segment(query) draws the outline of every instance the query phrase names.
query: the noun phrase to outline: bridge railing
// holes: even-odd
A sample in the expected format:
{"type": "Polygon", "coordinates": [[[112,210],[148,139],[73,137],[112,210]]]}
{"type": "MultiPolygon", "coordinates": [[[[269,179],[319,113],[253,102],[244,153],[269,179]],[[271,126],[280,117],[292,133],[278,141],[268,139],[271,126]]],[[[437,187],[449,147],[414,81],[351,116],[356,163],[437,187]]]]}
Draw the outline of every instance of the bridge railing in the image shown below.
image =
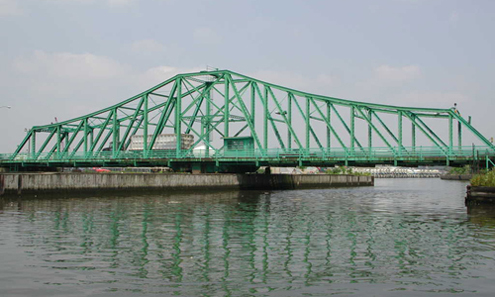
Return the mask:
{"type": "Polygon", "coordinates": [[[0,154],[0,163],[13,162],[50,162],[103,161],[129,159],[137,160],[150,159],[275,159],[280,160],[289,159],[303,159],[307,160],[316,159],[367,160],[373,161],[386,160],[422,160],[436,158],[453,160],[462,158],[483,159],[487,156],[495,157],[495,151],[488,147],[478,146],[471,146],[457,147],[451,150],[428,146],[419,146],[415,147],[396,147],[392,148],[388,147],[357,147],[352,149],[336,148],[313,148],[309,149],[285,148],[242,150],[229,150],[225,149],[217,150],[194,150],[177,154],[176,150],[155,150],[148,152],[146,156],[143,151],[121,151],[114,154],[112,151],[104,151],[96,153],[72,152],[52,152],[35,155],[28,153],[20,153],[12,160],[13,154],[0,154]]]}

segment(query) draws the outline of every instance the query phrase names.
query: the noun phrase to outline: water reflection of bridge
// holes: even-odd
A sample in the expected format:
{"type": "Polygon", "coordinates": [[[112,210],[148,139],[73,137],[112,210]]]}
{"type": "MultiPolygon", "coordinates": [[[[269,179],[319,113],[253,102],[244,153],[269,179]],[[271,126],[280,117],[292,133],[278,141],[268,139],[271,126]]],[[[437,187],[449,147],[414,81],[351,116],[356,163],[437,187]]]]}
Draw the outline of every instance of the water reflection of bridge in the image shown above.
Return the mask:
{"type": "MultiPolygon", "coordinates": [[[[351,206],[343,199],[321,201],[315,206],[303,201],[295,192],[284,192],[284,197],[252,192],[226,192],[205,194],[129,197],[90,198],[19,200],[2,203],[2,213],[14,213],[19,222],[30,227],[17,230],[23,247],[32,247],[32,256],[39,258],[49,267],[75,273],[91,269],[95,275],[86,279],[84,283],[105,282],[119,290],[129,289],[126,283],[112,284],[115,277],[126,279],[142,292],[181,292],[187,284],[203,284],[197,294],[212,295],[222,289],[227,294],[235,294],[235,283],[249,283],[253,294],[269,291],[271,286],[279,286],[280,280],[293,287],[322,283],[331,283],[345,275],[347,279],[359,282],[383,282],[387,276],[380,269],[391,269],[409,276],[435,274],[440,269],[428,261],[429,247],[436,244],[445,247],[434,254],[456,270],[467,264],[456,260],[461,253],[457,236],[431,236],[445,233],[443,228],[457,228],[454,232],[462,232],[463,225],[430,224],[428,230],[419,228],[412,217],[408,223],[393,216],[383,216],[379,219],[371,214],[374,210],[372,204],[351,206]],[[422,265],[423,269],[414,270],[417,265],[422,265]],[[383,253],[384,249],[394,253],[383,253]]],[[[341,194],[351,198],[354,193],[339,190],[341,194]]],[[[304,199],[313,199],[310,194],[304,199]]],[[[65,279],[69,283],[77,280],[65,279]]]]}

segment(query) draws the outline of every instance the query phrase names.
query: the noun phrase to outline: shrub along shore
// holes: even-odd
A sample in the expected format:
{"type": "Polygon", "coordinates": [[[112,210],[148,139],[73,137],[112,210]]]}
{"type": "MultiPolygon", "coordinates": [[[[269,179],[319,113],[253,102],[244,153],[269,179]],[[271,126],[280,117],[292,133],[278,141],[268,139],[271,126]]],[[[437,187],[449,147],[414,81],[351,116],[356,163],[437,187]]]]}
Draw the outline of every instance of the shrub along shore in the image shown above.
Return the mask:
{"type": "Polygon", "coordinates": [[[471,180],[471,184],[467,186],[467,195],[465,201],[466,205],[489,204],[495,204],[495,167],[490,171],[486,171],[475,175],[471,180]]]}
{"type": "Polygon", "coordinates": [[[473,176],[471,180],[471,186],[476,187],[482,186],[485,187],[495,187],[495,168],[491,168],[493,169],[489,171],[482,172],[473,176]]]}

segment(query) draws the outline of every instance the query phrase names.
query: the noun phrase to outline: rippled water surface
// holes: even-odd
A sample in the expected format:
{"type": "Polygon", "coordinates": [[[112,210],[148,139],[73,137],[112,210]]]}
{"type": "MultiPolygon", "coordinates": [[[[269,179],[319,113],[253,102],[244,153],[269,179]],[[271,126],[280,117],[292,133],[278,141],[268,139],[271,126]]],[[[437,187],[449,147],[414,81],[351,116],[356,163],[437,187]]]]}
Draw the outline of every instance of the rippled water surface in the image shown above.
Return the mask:
{"type": "Polygon", "coordinates": [[[485,208],[467,209],[464,205],[465,183],[435,179],[377,179],[374,187],[264,192],[174,193],[143,195],[88,197],[3,198],[0,202],[0,296],[166,296],[170,295],[189,296],[434,296],[458,295],[494,296],[495,289],[495,212],[485,208]]]}

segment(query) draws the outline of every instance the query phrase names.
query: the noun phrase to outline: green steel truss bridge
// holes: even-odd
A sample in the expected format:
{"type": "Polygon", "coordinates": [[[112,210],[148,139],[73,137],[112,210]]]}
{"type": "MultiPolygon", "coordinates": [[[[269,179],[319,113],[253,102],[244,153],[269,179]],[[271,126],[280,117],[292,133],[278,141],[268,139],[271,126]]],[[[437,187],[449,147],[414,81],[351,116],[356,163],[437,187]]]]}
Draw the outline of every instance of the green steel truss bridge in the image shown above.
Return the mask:
{"type": "Polygon", "coordinates": [[[143,166],[167,166],[179,170],[199,170],[203,172],[242,172],[254,170],[259,166],[331,166],[335,165],[372,166],[376,164],[387,164],[413,166],[424,165],[445,165],[458,166],[475,162],[489,162],[495,155],[495,146],[471,125],[470,118],[465,119],[455,107],[446,109],[403,107],[354,101],[313,94],[273,84],[227,70],[215,70],[177,75],[150,89],[110,107],[66,121],[31,128],[14,153],[0,155],[0,166],[17,170],[44,167],[143,166]],[[463,138],[469,141],[464,145],[463,138]]]}

